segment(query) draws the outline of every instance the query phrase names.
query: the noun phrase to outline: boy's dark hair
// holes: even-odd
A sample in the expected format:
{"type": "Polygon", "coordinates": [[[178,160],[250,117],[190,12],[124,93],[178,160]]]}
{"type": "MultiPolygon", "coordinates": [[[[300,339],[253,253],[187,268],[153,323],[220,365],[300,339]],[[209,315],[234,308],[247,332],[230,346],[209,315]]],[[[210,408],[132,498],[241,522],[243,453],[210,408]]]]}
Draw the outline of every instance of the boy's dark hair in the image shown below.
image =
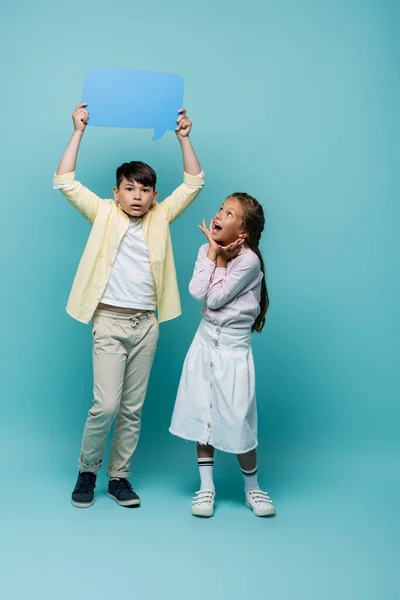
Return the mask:
{"type": "Polygon", "coordinates": [[[122,164],[116,171],[116,185],[118,189],[124,177],[131,182],[135,181],[141,185],[151,187],[155,190],[157,177],[155,172],[148,164],[138,161],[131,161],[131,162],[122,164]]]}
{"type": "Polygon", "coordinates": [[[243,226],[248,235],[247,240],[247,244],[259,258],[260,262],[261,270],[264,276],[261,285],[260,313],[252,326],[252,331],[261,332],[264,326],[266,318],[266,314],[269,306],[269,298],[266,283],[266,275],[264,262],[259,247],[261,235],[264,229],[265,221],[264,211],[261,204],[253,197],[246,193],[232,193],[229,197],[239,200],[242,206],[244,213],[243,226]]]}

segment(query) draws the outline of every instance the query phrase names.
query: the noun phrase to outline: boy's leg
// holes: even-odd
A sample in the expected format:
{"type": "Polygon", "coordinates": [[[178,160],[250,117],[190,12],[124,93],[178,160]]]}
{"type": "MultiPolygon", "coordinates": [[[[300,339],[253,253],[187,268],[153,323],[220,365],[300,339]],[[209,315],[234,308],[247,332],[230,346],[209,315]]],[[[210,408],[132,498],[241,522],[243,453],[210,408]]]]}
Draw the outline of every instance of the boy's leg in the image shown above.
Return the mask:
{"type": "Polygon", "coordinates": [[[94,321],[93,328],[93,360],[94,398],[92,406],[88,414],[83,436],[80,457],[78,465],[81,472],[88,472],[97,473],[100,468],[103,455],[108,435],[111,427],[119,408],[123,385],[126,366],[127,354],[122,342],[121,331],[118,325],[111,315],[109,316],[97,316],[94,321]]]}
{"type": "Polygon", "coordinates": [[[108,473],[111,478],[127,479],[130,475],[130,463],[139,438],[141,423],[141,414],[157,344],[159,332],[157,318],[151,313],[146,316],[140,316],[136,333],[139,340],[131,350],[127,358],[124,383],[118,416],[116,423],[110,458],[108,473]]]}

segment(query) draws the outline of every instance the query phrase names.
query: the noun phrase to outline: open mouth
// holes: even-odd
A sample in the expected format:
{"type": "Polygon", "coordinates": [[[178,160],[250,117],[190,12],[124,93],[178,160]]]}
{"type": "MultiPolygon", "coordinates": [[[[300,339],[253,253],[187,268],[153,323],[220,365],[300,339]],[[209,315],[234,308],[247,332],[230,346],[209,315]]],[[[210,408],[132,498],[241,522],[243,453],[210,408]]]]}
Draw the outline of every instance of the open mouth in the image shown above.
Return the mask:
{"type": "Polygon", "coordinates": [[[218,232],[222,231],[222,227],[219,224],[215,223],[214,224],[214,232],[218,232]]]}

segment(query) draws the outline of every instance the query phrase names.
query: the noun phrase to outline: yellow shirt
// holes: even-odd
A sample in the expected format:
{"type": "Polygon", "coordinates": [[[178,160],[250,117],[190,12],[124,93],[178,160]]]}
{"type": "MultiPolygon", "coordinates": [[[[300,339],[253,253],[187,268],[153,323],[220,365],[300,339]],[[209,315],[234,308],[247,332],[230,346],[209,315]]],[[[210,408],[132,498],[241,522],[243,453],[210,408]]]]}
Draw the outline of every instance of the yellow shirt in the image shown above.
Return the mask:
{"type": "MultiPolygon", "coordinates": [[[[74,171],[61,176],[54,175],[53,184],[78,211],[90,221],[92,228],[74,280],[67,306],[67,313],[80,322],[89,323],[105,290],[122,240],[129,226],[129,218],[116,201],[107,199],[103,200],[75,180],[74,171]]],[[[175,318],[181,314],[181,309],[170,232],[170,224],[192,203],[199,193],[204,183],[204,175],[192,176],[184,172],[184,182],[167,198],[162,203],[157,203],[143,216],[142,225],[147,245],[155,287],[158,316],[160,322],[175,318]]]]}

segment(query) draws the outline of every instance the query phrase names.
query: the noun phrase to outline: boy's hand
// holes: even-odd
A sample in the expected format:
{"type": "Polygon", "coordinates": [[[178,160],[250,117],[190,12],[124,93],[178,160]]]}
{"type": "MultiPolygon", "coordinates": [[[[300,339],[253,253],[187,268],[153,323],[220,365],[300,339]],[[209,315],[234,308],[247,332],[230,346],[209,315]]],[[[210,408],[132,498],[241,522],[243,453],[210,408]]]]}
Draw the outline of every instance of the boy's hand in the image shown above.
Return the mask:
{"type": "Polygon", "coordinates": [[[88,123],[89,115],[85,107],[88,103],[79,103],[76,107],[72,115],[74,126],[74,132],[61,160],[57,171],[57,175],[64,175],[72,172],[75,170],[78,153],[83,133],[88,123]]]}
{"type": "Polygon", "coordinates": [[[175,131],[178,138],[180,140],[186,137],[188,137],[192,127],[192,121],[188,118],[186,113],[186,109],[182,108],[178,111],[180,115],[177,120],[178,125],[175,131]]]}
{"type": "Polygon", "coordinates": [[[79,103],[76,107],[72,115],[74,126],[74,131],[79,131],[83,133],[88,123],[89,117],[89,113],[84,108],[88,103],[79,103]]]}
{"type": "Polygon", "coordinates": [[[187,116],[186,109],[182,108],[178,111],[180,113],[177,119],[176,135],[181,147],[185,173],[195,177],[202,175],[201,167],[193,148],[189,134],[191,132],[192,124],[191,120],[187,116]]]}

